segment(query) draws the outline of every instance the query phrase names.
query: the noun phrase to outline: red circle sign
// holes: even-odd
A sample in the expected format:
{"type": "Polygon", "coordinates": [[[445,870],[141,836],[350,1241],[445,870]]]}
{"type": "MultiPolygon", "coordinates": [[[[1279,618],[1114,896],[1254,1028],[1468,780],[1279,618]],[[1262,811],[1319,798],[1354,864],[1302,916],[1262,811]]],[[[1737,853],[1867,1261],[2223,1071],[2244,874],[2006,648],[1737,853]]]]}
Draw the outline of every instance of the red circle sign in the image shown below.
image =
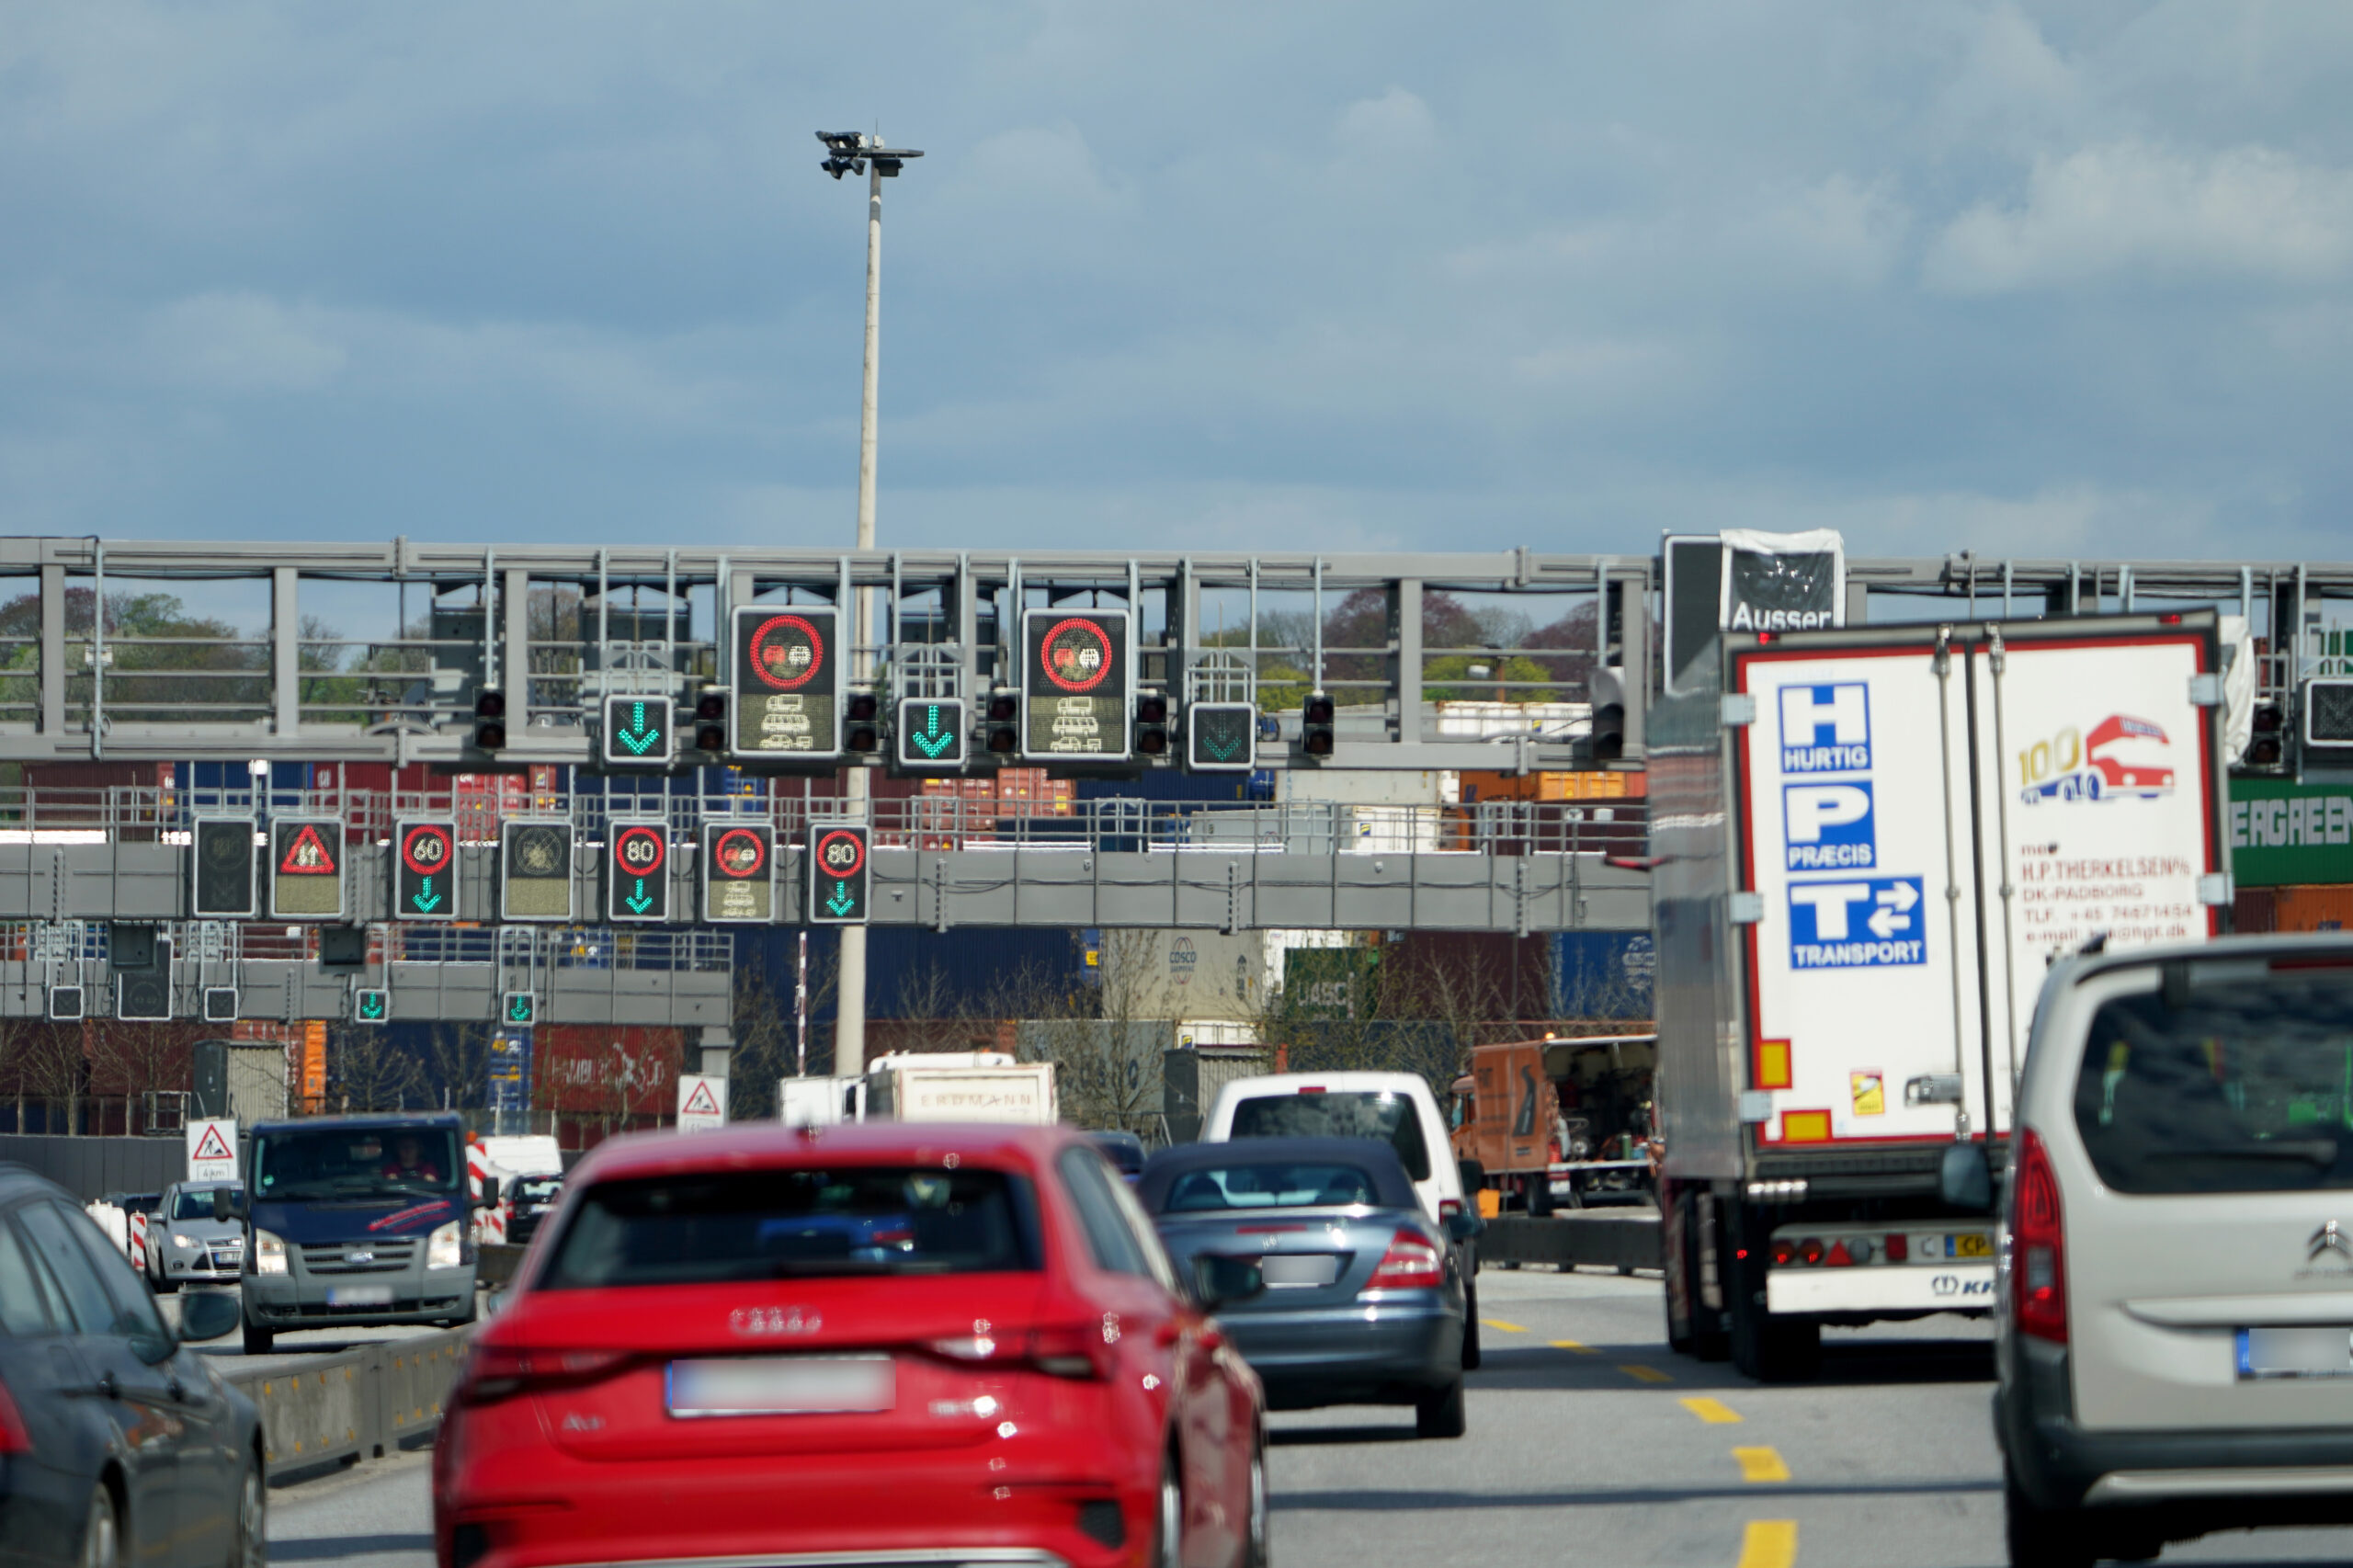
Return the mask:
{"type": "Polygon", "coordinates": [[[746,828],[734,828],[722,834],[712,846],[713,869],[724,877],[734,880],[746,880],[758,874],[766,866],[767,849],[760,835],[746,828]]]}
{"type": "Polygon", "coordinates": [[[1113,661],[1110,640],[1098,623],[1083,618],[1070,618],[1056,624],[1047,633],[1040,649],[1041,668],[1049,680],[1066,692],[1081,693],[1093,690],[1109,675],[1113,661]]]}
{"type": "Polygon", "coordinates": [[[410,869],[421,875],[438,875],[449,870],[454,853],[453,835],[448,827],[437,824],[413,826],[404,836],[401,846],[402,858],[410,869]]]}
{"type": "Polygon", "coordinates": [[[865,846],[862,838],[855,833],[836,830],[824,835],[819,839],[815,852],[819,869],[824,874],[845,881],[858,874],[863,864],[865,846]],[[847,860],[839,858],[846,851],[847,860]]]}
{"type": "Polygon", "coordinates": [[[810,681],[823,665],[824,653],[824,639],[811,621],[798,615],[783,614],[766,619],[754,631],[748,650],[754,672],[762,682],[778,690],[796,690],[810,681]]]}
{"type": "Polygon", "coordinates": [[[665,832],[661,828],[641,824],[623,828],[615,839],[616,864],[627,874],[641,877],[651,875],[659,870],[666,856],[665,832]]]}

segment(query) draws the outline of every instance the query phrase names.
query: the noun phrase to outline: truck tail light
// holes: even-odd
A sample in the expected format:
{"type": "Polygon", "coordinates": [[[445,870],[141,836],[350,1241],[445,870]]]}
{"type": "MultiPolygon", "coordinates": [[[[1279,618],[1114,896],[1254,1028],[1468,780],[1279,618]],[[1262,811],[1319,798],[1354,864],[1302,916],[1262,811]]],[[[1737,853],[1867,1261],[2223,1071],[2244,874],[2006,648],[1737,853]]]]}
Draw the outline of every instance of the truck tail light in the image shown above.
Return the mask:
{"type": "Polygon", "coordinates": [[[2009,1282],[2014,1323],[2018,1332],[2053,1343],[2066,1344],[2068,1337],[2063,1215],[2057,1181],[2045,1147],[2036,1132],[2028,1128],[2019,1135],[2019,1155],[2009,1218],[2014,1274],[2009,1282]]]}
{"type": "Polygon", "coordinates": [[[1773,1240],[1768,1253],[1770,1264],[1775,1267],[1787,1267],[1795,1260],[1797,1255],[1795,1244],[1786,1238],[1773,1240]]]}
{"type": "Polygon", "coordinates": [[[1902,1233],[1891,1233],[1885,1237],[1885,1259],[1891,1263],[1903,1263],[1908,1261],[1908,1237],[1902,1233]]]}
{"type": "Polygon", "coordinates": [[[1368,1290],[1427,1289],[1441,1287],[1444,1279],[1444,1257],[1440,1249],[1420,1232],[1407,1227],[1398,1230],[1367,1285],[1368,1290]]]}

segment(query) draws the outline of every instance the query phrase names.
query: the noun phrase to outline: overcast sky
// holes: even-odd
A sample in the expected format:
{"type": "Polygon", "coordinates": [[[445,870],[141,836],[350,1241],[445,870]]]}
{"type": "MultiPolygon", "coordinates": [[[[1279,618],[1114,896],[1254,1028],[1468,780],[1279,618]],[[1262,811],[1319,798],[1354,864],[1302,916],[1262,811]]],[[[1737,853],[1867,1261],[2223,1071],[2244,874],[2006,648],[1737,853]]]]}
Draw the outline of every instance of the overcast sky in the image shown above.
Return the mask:
{"type": "Polygon", "coordinates": [[[880,529],[885,545],[1652,550],[1661,528],[1837,526],[1855,552],[2347,556],[2353,486],[2353,6],[2317,4],[1615,4],[876,5],[695,4],[132,4],[0,0],[0,532],[57,534],[847,544],[854,510],[865,193],[821,175],[813,129],[879,128],[927,155],[886,189],[880,529]]]}

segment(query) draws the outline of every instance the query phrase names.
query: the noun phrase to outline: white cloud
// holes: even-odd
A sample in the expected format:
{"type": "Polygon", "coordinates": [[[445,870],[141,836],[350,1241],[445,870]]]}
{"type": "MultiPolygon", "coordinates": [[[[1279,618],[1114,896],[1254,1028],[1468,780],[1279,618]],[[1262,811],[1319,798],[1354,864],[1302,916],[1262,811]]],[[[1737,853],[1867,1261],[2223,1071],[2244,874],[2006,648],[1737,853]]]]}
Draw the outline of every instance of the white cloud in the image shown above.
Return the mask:
{"type": "Polygon", "coordinates": [[[2268,148],[2246,147],[2202,155],[2172,153],[2138,142],[2120,142],[2034,161],[2023,202],[2010,207],[1982,202],[1961,214],[1938,236],[1925,261],[1925,278],[1931,287],[1954,293],[1991,293],[2072,285],[2135,275],[2157,279],[2230,278],[2309,283],[2338,278],[2353,258],[2353,171],[2314,166],[2268,148]]]}
{"type": "Polygon", "coordinates": [[[331,312],[306,306],[290,306],[252,292],[199,295],[165,305],[152,317],[142,356],[157,380],[194,390],[234,392],[305,392],[324,386],[346,368],[349,357],[331,312]]]}
{"type": "Polygon", "coordinates": [[[1354,101],[1340,114],[1334,132],[1344,160],[1386,164],[1401,158],[1417,158],[1436,147],[1438,133],[1437,119],[1422,97],[1401,86],[1392,85],[1381,96],[1354,101]]]}

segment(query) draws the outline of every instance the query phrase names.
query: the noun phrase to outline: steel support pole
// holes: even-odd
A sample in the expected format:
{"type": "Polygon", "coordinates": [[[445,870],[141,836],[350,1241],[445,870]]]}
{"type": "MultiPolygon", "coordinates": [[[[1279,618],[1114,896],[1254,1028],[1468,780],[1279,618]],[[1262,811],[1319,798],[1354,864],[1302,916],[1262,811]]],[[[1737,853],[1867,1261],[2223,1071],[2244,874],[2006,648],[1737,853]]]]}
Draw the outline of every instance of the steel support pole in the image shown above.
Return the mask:
{"type": "MultiPolygon", "coordinates": [[[[863,551],[875,548],[875,524],[879,364],[880,251],[881,233],[881,163],[870,162],[863,378],[856,547],[863,551]]],[[[867,974],[867,930],[862,924],[839,929],[835,1074],[857,1074],[864,1069],[867,974]]],[[[851,674],[854,685],[870,679],[869,595],[864,589],[852,589],[851,674]]],[[[850,817],[862,822],[868,815],[869,780],[865,767],[849,768],[845,793],[850,817]]]]}

